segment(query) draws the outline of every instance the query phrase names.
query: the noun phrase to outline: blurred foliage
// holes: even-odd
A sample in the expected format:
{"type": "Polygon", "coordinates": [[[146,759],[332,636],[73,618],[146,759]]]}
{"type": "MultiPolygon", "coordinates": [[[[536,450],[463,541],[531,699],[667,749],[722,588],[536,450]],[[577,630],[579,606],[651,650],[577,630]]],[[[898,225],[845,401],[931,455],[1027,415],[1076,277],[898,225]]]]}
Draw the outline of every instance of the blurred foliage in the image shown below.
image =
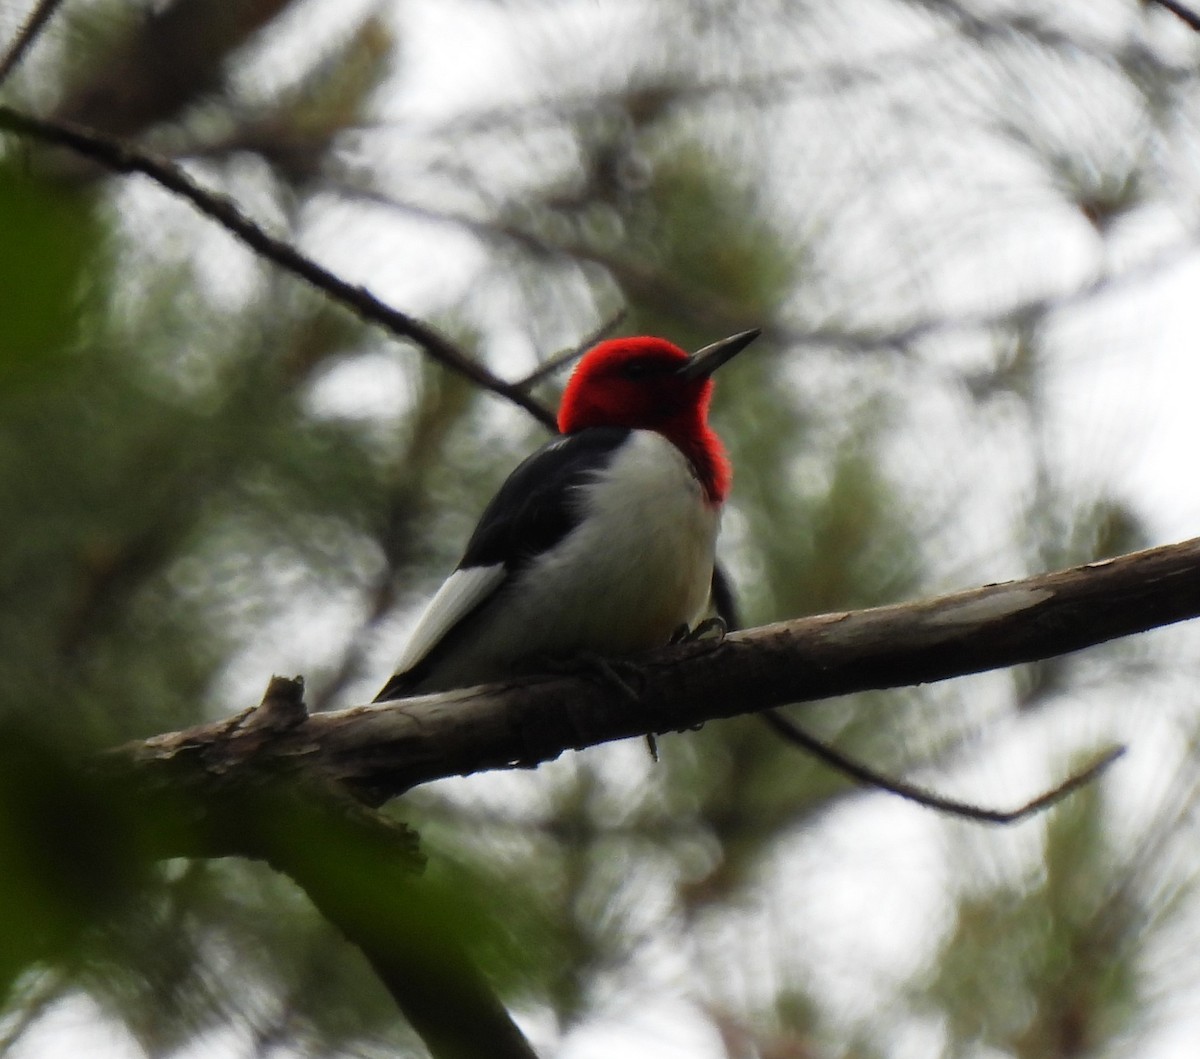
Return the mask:
{"type": "MultiPolygon", "coordinates": [[[[625,331],[660,333],[689,348],[753,325],[765,336],[720,379],[713,416],[738,468],[722,546],[748,624],[880,603],[1118,554],[1149,543],[1153,516],[1124,492],[1133,442],[1080,415],[1091,375],[1149,359],[1161,336],[1146,286],[1192,248],[1200,207],[1195,165],[1198,41],[1162,12],[1117,0],[1065,9],[956,0],[863,0],[836,6],[660,0],[643,5],[105,2],[64,6],[4,89],[6,101],[141,140],[347,276],[438,327],[505,377],[518,378],[623,308],[625,331]]],[[[304,673],[316,709],[366,701],[384,678],[416,606],[455,560],[486,495],[542,435],[533,423],[262,264],[157,190],[6,138],[0,142],[0,981],[0,1050],[36,1057],[43,1018],[79,994],[154,1057],[206,1042],[252,1056],[423,1054],[369,968],[294,884],[260,863],[155,858],[145,831],[179,807],[110,803],[78,773],[79,754],[244,708],[273,671],[304,673]]],[[[940,687],[867,695],[806,708],[796,719],[872,765],[975,791],[1018,746],[1021,765],[986,791],[1000,804],[1094,743],[1135,732],[1163,752],[1153,771],[1172,796],[1124,787],[1126,805],[1093,788],[1020,830],[973,835],[916,813],[926,833],[889,842],[895,807],[798,756],[751,719],[664,738],[658,766],[636,745],[600,748],[537,770],[431,785],[388,810],[421,833],[426,873],[398,882],[334,826],[290,816],[278,837],[360,915],[401,907],[396,944],[436,973],[440,938],[460,937],[547,1053],[597,1054],[587,1034],[620,1026],[631,1051],[752,1059],[1152,1054],[1153,1035],[1197,994],[1195,858],[1180,851],[1192,825],[1195,645],[1160,637],[940,687]],[[642,1030],[650,1017],[679,1026],[680,1045],[642,1030]]]]}
{"type": "Polygon", "coordinates": [[[934,1001],[948,1020],[951,1038],[962,1043],[948,1054],[969,1056],[980,1043],[1019,1057],[1094,1054],[1128,1030],[1143,1002],[1138,993],[1136,954],[1128,928],[1142,918],[1137,891],[1111,885],[1112,868],[1118,858],[1109,843],[1099,789],[1093,785],[1064,806],[1046,830],[1041,864],[1032,877],[982,890],[966,886],[957,907],[955,924],[936,956],[936,971],[922,1002],[934,1001]]]}
{"type": "Polygon", "coordinates": [[[33,181],[8,166],[0,170],[0,229],[5,232],[5,247],[0,259],[0,288],[10,292],[4,320],[3,344],[0,348],[0,392],[11,395],[20,390],[23,379],[33,383],[41,376],[51,374],[60,367],[51,359],[61,357],[72,335],[68,332],[75,314],[63,308],[75,302],[83,281],[89,253],[100,234],[92,220],[90,203],[82,196],[50,188],[33,181]]]}

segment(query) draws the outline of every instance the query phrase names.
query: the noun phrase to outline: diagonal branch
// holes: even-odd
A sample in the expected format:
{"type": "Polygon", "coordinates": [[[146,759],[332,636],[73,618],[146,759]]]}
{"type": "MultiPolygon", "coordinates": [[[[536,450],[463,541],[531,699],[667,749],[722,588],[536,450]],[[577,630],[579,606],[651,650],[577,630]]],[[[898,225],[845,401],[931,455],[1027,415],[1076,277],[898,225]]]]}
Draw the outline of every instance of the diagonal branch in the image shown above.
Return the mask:
{"type": "Polygon", "coordinates": [[[44,27],[60,5],[63,0],[39,0],[20,27],[6,51],[0,59],[0,86],[4,82],[24,57],[44,27]]]}
{"type": "Polygon", "coordinates": [[[981,806],[946,797],[928,789],[880,773],[843,754],[832,746],[814,737],[795,725],[778,710],[766,710],[761,715],[765,723],[785,741],[803,750],[828,766],[867,787],[887,792],[912,802],[950,815],[985,823],[1004,824],[1016,823],[1058,803],[1070,794],[1096,779],[1112,764],[1126,752],[1123,746],[1112,747],[1100,754],[1086,766],[1055,786],[1012,809],[1000,810],[981,806]]]}
{"type": "Polygon", "coordinates": [[[1170,12],[1195,31],[1200,32],[1200,15],[1176,0],[1143,0],[1148,5],[1157,5],[1170,12]]]}
{"type": "Polygon", "coordinates": [[[569,750],[652,732],[680,731],[711,720],[850,693],[930,682],[1056,656],[1200,615],[1200,538],[1062,571],[919,602],[799,619],[733,634],[721,642],[689,642],[648,654],[642,662],[642,693],[636,698],[586,678],[528,678],[510,683],[298,717],[284,731],[249,722],[250,714],[110,750],[105,766],[138,774],[148,786],[199,785],[240,765],[310,770],[349,787],[369,802],[383,801],[428,780],[492,769],[533,766],[569,750]]]}
{"type": "Polygon", "coordinates": [[[581,357],[592,347],[611,334],[621,325],[627,314],[627,310],[623,307],[578,342],[575,346],[551,356],[514,384],[524,389],[530,389],[581,357]]]}
{"type": "Polygon", "coordinates": [[[119,173],[141,173],[169,191],[189,201],[199,211],[219,224],[256,253],[305,281],[370,322],[382,326],[393,335],[413,342],[439,363],[485,389],[518,405],[552,430],[556,424],[553,414],[518,385],[505,381],[465,354],[445,337],[425,323],[381,301],[363,287],[346,282],[299,251],[295,246],[268,233],[242,212],[235,202],[221,194],[201,187],[176,163],[150,154],[125,141],[74,125],[34,117],[0,104],[0,129],[73,151],[119,173]]]}
{"type": "MultiPolygon", "coordinates": [[[[87,921],[109,913],[112,901],[152,862],[174,857],[211,858],[234,856],[262,861],[300,886],[319,913],[357,947],[434,1059],[536,1059],[536,1054],[473,959],[474,939],[446,907],[445,897],[420,878],[424,863],[415,834],[403,824],[356,802],[344,788],[311,770],[300,776],[257,760],[241,760],[203,785],[183,784],[159,788],[149,801],[137,774],[119,769],[79,770],[76,761],[52,754],[18,729],[0,733],[0,779],[21,783],[20,807],[28,815],[35,853],[32,889],[54,893],[87,866],[87,921]],[[43,828],[52,833],[61,817],[63,845],[46,859],[43,828]]],[[[248,747],[291,729],[306,718],[302,682],[274,678],[259,706],[230,721],[248,747]]],[[[0,973],[8,957],[17,972],[46,958],[46,946],[39,933],[14,958],[0,946],[0,973]]],[[[14,866],[10,842],[5,863],[24,881],[19,858],[14,866]]]]}
{"type": "MultiPolygon", "coordinates": [[[[136,844],[151,856],[258,856],[296,879],[323,913],[359,945],[410,1021],[440,1059],[533,1059],[527,1042],[463,953],[423,929],[418,890],[403,883],[411,869],[402,832],[345,795],[375,804],[430,779],[488,769],[536,765],[563,752],[633,735],[686,729],[698,723],[846,693],[933,681],[1050,657],[1200,615],[1200,538],[1052,573],[913,603],[800,619],[733,634],[722,641],[689,641],[645,656],[638,697],[585,678],[532,679],[321,714],[306,712],[301,681],[275,680],[260,706],[226,720],[120,747],[105,754],[91,774],[140,812],[153,834],[136,844]]],[[[1077,778],[1056,789],[1059,794],[1083,781],[1077,778]]],[[[114,798],[89,799],[104,806],[114,798]]]]}
{"type": "MultiPolygon", "coordinates": [[[[413,852],[412,835],[390,818],[364,809],[336,788],[290,783],[235,784],[230,811],[257,821],[245,852],[264,859],[299,885],[320,913],[362,951],[380,981],[436,1059],[537,1059],[534,1051],[467,952],[458,934],[432,908],[413,870],[420,858],[413,852]]],[[[287,725],[297,707],[302,710],[302,684],[277,678],[272,680],[260,708],[250,715],[265,714],[273,724],[287,725]]]]}

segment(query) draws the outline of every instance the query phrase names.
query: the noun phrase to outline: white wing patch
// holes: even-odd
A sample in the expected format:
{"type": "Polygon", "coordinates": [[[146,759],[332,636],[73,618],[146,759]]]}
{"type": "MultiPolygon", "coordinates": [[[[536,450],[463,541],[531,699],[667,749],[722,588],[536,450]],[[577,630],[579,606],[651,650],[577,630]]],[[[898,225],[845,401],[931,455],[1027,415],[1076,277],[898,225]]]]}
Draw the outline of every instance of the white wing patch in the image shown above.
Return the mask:
{"type": "Polygon", "coordinates": [[[502,563],[497,565],[461,568],[451,574],[430,601],[414,629],[396,666],[395,673],[403,673],[413,668],[464,618],[496,591],[509,575],[502,563]]]}

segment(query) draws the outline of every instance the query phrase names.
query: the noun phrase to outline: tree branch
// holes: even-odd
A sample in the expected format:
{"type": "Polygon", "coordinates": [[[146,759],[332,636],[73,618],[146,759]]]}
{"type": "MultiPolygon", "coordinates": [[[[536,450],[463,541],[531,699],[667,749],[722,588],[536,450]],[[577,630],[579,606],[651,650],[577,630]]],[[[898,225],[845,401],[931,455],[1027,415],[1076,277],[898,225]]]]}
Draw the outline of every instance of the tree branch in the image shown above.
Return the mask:
{"type": "Polygon", "coordinates": [[[23,58],[53,14],[60,5],[61,0],[39,0],[20,27],[0,61],[0,86],[5,81],[23,58]]]}
{"type": "Polygon", "coordinates": [[[592,347],[611,334],[621,325],[627,314],[626,308],[622,307],[611,317],[578,342],[574,347],[560,352],[548,358],[524,377],[513,384],[519,387],[528,390],[581,357],[592,347]]]}
{"type": "Polygon", "coordinates": [[[1104,751],[1083,768],[1053,787],[1012,809],[1000,810],[948,798],[928,789],[880,773],[847,756],[801,729],[776,710],[765,710],[760,715],[765,723],[784,740],[859,783],[870,788],[884,791],[928,808],[951,815],[984,823],[1011,824],[1048,808],[1095,779],[1126,752],[1124,746],[1116,746],[1104,751]]]}
{"type": "MultiPolygon", "coordinates": [[[[423,864],[415,835],[401,823],[363,806],[327,777],[309,769],[300,775],[252,752],[249,758],[229,759],[225,772],[207,774],[203,783],[180,783],[157,788],[148,800],[142,777],[125,769],[100,767],[75,778],[69,791],[81,805],[94,807],[88,833],[92,843],[110,851],[108,861],[123,864],[115,849],[136,865],[176,857],[242,857],[261,861],[295,881],[322,915],[362,952],[386,990],[436,1059],[537,1059],[534,1051],[474,963],[453,911],[419,877],[423,864]]],[[[260,705],[229,720],[227,730],[241,733],[243,751],[304,724],[303,682],[273,678],[260,705]]],[[[61,867],[77,878],[80,864],[90,864],[89,884],[95,882],[94,852],[85,846],[64,857],[61,867]]],[[[0,765],[8,764],[6,754],[23,761],[37,756],[21,744],[21,733],[4,733],[0,765]]],[[[20,953],[14,973],[45,954],[34,951],[20,953]]],[[[129,890],[128,880],[121,875],[97,891],[129,890]]],[[[67,816],[78,813],[60,793],[57,810],[67,816]]],[[[40,880],[39,889],[56,889],[55,876],[40,880]]],[[[105,912],[98,901],[94,916],[105,912]]]]}
{"type": "Polygon", "coordinates": [[[1059,655],[1200,615],[1200,540],[1196,539],[1083,566],[925,601],[799,619],[732,634],[722,641],[683,643],[644,656],[637,699],[591,678],[536,678],[313,715],[297,711],[286,726],[260,723],[254,713],[110,750],[105,767],[130,770],[151,786],[202,785],[243,765],[312,771],[345,785],[369,802],[380,802],[431,779],[492,769],[533,766],[567,751],[638,735],[688,729],[707,721],[850,693],[930,682],[1059,655]]]}
{"type": "Polygon", "coordinates": [[[1170,12],[1195,31],[1200,32],[1200,16],[1184,5],[1176,0],[1143,0],[1148,5],[1157,5],[1170,12]]]}
{"type": "Polygon", "coordinates": [[[0,129],[56,146],[65,147],[118,173],[141,173],[174,194],[189,201],[197,210],[217,223],[259,255],[305,281],[371,323],[382,326],[394,336],[412,341],[439,363],[485,389],[516,404],[552,430],[555,426],[555,416],[517,384],[508,383],[462,352],[445,337],[421,321],[382,302],[365,288],[351,284],[316,263],[289,243],[271,235],[244,214],[232,199],[201,187],[178,164],[145,152],[129,142],[64,122],[47,121],[0,104],[0,129]]]}
{"type": "Polygon", "coordinates": [[[647,655],[639,665],[636,697],[595,678],[537,678],[314,715],[304,707],[302,681],[275,680],[260,706],[223,721],[115,748],[102,756],[94,773],[111,797],[88,797],[87,804],[131,806],[141,834],[135,846],[151,857],[245,855],[262,859],[297,880],[321,912],[363,950],[385,986],[439,1059],[533,1059],[530,1047],[456,941],[421,912],[421,888],[403,880],[413,870],[403,831],[346,795],[373,805],[430,779],[496,768],[531,766],[570,750],[640,734],[686,729],[704,721],[865,690],[928,682],[1049,657],[1200,615],[1200,538],[1066,570],[915,603],[805,618],[732,634],[722,641],[690,641],[647,655]]]}

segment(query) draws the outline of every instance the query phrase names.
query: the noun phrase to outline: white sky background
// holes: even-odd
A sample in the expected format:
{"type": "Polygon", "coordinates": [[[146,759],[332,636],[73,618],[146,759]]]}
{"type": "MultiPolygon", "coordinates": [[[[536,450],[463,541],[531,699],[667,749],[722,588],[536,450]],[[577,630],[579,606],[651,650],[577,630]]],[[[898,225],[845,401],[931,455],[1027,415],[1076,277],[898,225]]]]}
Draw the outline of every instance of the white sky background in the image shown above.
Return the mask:
{"type": "MultiPolygon", "coordinates": [[[[562,1043],[559,1059],[725,1059],[713,1030],[697,1013],[687,966],[728,966],[724,984],[733,1000],[771,979],[778,954],[820,969],[829,1001],[849,1019],[903,978],[946,926],[937,888],[948,874],[939,824],[914,807],[872,797],[851,799],[817,830],[784,844],[753,906],[693,938],[666,938],[636,968],[650,987],[631,996],[614,987],[608,1008],[562,1043]]],[[[1052,439],[1070,472],[1084,482],[1110,481],[1146,519],[1157,543],[1200,534],[1200,498],[1194,465],[1200,448],[1200,252],[1168,268],[1061,319],[1069,354],[1055,358],[1046,398],[1052,439]]],[[[620,69],[619,34],[637,17],[635,5],[528,5],[529,36],[513,38],[508,7],[454,0],[415,0],[392,7],[401,40],[396,96],[380,102],[380,129],[364,131],[363,158],[382,145],[390,157],[403,158],[407,124],[474,110],[547,89],[547,71],[564,70],[579,40],[600,41],[582,62],[598,72],[620,69]]],[[[331,200],[311,221],[305,244],[327,264],[416,315],[454,303],[447,293],[481,268],[479,250],[462,234],[331,200]]],[[[929,280],[944,300],[983,310],[1036,277],[1074,283],[1096,264],[1084,225],[1035,201],[1028,212],[1046,223],[1015,232],[1011,245],[975,266],[929,280]]],[[[918,504],[922,476],[952,459],[987,483],[1005,454],[970,445],[972,406],[940,394],[918,408],[910,435],[893,457],[911,470],[918,504]]],[[[226,701],[254,701],[265,673],[303,670],[317,650],[337,651],[336,631],[352,619],[356,604],[347,600],[298,633],[291,618],[270,630],[233,666],[220,696],[226,701]]],[[[137,1049],[80,1002],[57,1010],[22,1040],[14,1059],[81,1055],[125,1059],[137,1049]]],[[[1011,802],[1047,781],[1051,771],[1027,762],[1001,735],[961,775],[939,776],[936,785],[977,800],[1011,802]]],[[[316,399],[327,414],[384,415],[404,396],[406,377],[388,354],[367,359],[332,378],[316,399]]],[[[1124,798],[1155,791],[1172,735],[1147,706],[1117,733],[1133,740],[1132,752],[1109,783],[1124,798]]],[[[1178,215],[1146,216],[1112,239],[1113,253],[1133,259],[1196,228],[1189,216],[1194,185],[1178,215]]],[[[1152,1044],[1137,1051],[1146,1059],[1192,1057],[1200,1031],[1200,994],[1194,992],[1152,1044]]],[[[1118,39],[1137,18],[1136,4],[1074,2],[1056,8],[1093,21],[1096,38],[1118,39]]],[[[292,20],[296,40],[338,30],[367,4],[306,4],[292,20]]],[[[970,532],[978,566],[961,571],[962,585],[1021,574],[990,554],[988,528],[952,526],[949,533],[970,532]]],[[[885,52],[912,39],[912,25],[880,23],[882,5],[859,4],[842,10],[871,14],[871,45],[885,52]]],[[[938,1038],[937,1025],[903,1025],[888,1052],[898,1059],[927,1055],[938,1038]]],[[[296,42],[283,34],[263,52],[254,75],[288,79],[296,42]]],[[[850,271],[886,265],[898,227],[877,233],[885,247],[848,247],[842,267],[850,271]]],[[[214,297],[242,288],[223,236],[212,234],[214,297]]],[[[873,138],[879,125],[848,123],[843,149],[866,158],[889,147],[873,138]]],[[[974,850],[989,843],[1021,862],[1033,844],[1015,833],[983,832],[972,840],[974,850]]],[[[196,1042],[189,1059],[245,1055],[245,1042],[224,1036],[196,1042]]],[[[514,373],[526,367],[531,352],[522,340],[500,331],[495,343],[514,373]]],[[[1197,54],[1195,39],[1163,17],[1158,36],[1176,55],[1197,54]]],[[[130,193],[130,209],[175,210],[140,188],[130,193]]],[[[369,684],[378,685],[397,646],[384,644],[369,684]]],[[[914,188],[909,210],[939,210],[937,198],[914,188]]],[[[772,192],[786,196],[788,173],[782,165],[771,171],[772,192]]],[[[486,779],[461,783],[464,798],[481,797],[486,779]]],[[[794,144],[779,147],[787,165],[797,165],[794,144]]],[[[941,155],[956,177],[964,159],[941,155]]],[[[547,336],[546,351],[572,336],[547,336]]],[[[810,107],[837,106],[836,100],[817,97],[810,107]]],[[[580,318],[579,335],[597,322],[580,318]]]]}

